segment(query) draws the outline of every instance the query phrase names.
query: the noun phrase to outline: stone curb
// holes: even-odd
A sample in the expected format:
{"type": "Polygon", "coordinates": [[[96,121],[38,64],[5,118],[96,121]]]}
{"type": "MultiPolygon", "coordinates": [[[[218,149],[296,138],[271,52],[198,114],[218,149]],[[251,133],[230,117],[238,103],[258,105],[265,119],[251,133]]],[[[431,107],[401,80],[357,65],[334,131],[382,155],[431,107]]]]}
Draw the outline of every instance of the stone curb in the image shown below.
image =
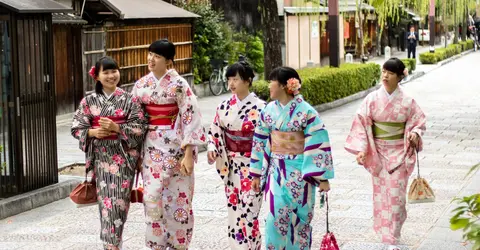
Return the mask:
{"type": "Polygon", "coordinates": [[[67,180],[60,183],[55,184],[36,190],[26,193],[14,196],[0,201],[0,220],[28,211],[53,202],[62,199],[69,197],[70,192],[83,180],[79,179],[72,179],[67,180]]]}

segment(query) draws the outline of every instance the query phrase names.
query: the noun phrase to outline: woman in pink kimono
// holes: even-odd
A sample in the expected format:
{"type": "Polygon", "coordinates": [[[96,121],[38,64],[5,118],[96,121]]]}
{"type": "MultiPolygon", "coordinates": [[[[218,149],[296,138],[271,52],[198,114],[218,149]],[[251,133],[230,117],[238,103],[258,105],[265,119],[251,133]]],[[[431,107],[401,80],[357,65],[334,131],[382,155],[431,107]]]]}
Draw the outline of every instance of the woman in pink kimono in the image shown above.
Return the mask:
{"type": "Polygon", "coordinates": [[[421,151],[423,146],[421,137],[425,130],[426,117],[414,99],[406,95],[399,85],[400,81],[406,76],[407,72],[404,64],[398,58],[391,58],[383,65],[382,78],[383,86],[378,90],[368,95],[362,103],[356,115],[345,147],[348,152],[355,154],[358,164],[363,165],[372,176],[373,187],[374,229],[381,237],[383,242],[389,245],[389,250],[399,250],[398,244],[402,226],[406,219],[406,190],[409,177],[413,171],[416,159],[415,150],[421,151]]]}
{"type": "Polygon", "coordinates": [[[261,204],[261,193],[257,193],[251,189],[252,177],[249,176],[249,169],[253,135],[261,110],[265,107],[266,103],[254,94],[249,92],[249,88],[252,84],[254,73],[251,67],[245,62],[238,62],[228,68],[226,74],[233,95],[218,106],[214,120],[210,128],[208,139],[208,155],[209,163],[216,162],[217,171],[224,183],[228,207],[228,234],[230,249],[235,250],[239,249],[252,250],[260,249],[261,245],[258,216],[261,204]]]}
{"type": "Polygon", "coordinates": [[[136,82],[133,91],[134,96],[138,97],[145,106],[149,122],[149,129],[142,151],[142,170],[144,182],[144,203],[147,228],[146,233],[146,246],[152,249],[187,249],[191,241],[194,222],[192,206],[192,201],[194,190],[194,163],[197,159],[196,146],[206,143],[206,137],[201,122],[201,116],[196,99],[187,81],[178,74],[172,67],[175,54],[175,45],[167,40],[158,40],[149,46],[148,67],[151,72],[136,82]]]}

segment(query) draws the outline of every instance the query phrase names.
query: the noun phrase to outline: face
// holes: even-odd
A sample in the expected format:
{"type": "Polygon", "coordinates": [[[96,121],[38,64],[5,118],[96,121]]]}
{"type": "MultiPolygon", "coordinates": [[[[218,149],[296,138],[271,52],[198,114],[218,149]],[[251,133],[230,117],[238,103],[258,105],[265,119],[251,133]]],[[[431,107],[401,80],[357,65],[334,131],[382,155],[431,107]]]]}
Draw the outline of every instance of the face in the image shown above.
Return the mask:
{"type": "Polygon", "coordinates": [[[285,88],[277,81],[276,80],[272,80],[269,84],[270,94],[271,99],[273,100],[277,100],[282,97],[282,96],[287,95],[285,88]]]}
{"type": "Polygon", "coordinates": [[[229,77],[228,80],[229,87],[233,94],[240,94],[240,95],[245,93],[248,92],[249,88],[249,81],[243,80],[242,79],[238,73],[237,74],[237,75],[233,77],[229,77]]]}
{"type": "Polygon", "coordinates": [[[118,84],[120,79],[120,73],[118,69],[114,69],[104,70],[101,67],[99,74],[97,78],[98,81],[100,81],[104,89],[110,90],[114,90],[118,84]]]}
{"type": "Polygon", "coordinates": [[[151,52],[149,52],[148,57],[148,69],[152,72],[164,72],[169,68],[167,67],[171,64],[171,60],[168,60],[164,57],[155,53],[151,52]]]}
{"type": "Polygon", "coordinates": [[[413,28],[412,26],[410,29],[411,32],[414,32],[415,30],[414,26],[413,28]]]}
{"type": "Polygon", "coordinates": [[[398,85],[401,79],[396,73],[383,69],[382,72],[382,82],[385,87],[391,89],[395,89],[398,85]]]}

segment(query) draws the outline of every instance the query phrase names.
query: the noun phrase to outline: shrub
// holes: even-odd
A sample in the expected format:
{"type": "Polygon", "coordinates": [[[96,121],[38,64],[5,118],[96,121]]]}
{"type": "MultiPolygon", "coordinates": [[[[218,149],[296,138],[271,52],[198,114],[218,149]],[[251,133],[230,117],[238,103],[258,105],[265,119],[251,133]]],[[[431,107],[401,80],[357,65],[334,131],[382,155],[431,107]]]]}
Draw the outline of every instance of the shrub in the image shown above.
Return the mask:
{"type": "Polygon", "coordinates": [[[436,49],[434,53],[428,52],[427,52],[420,54],[420,61],[424,64],[434,64],[441,61],[459,54],[463,51],[471,49],[473,49],[473,45],[474,45],[472,40],[469,40],[465,42],[461,42],[458,44],[452,44],[448,46],[446,47],[448,48],[442,48],[436,49]]]}
{"type": "MultiPolygon", "coordinates": [[[[381,70],[378,64],[372,63],[366,64],[343,64],[338,68],[322,67],[308,68],[297,70],[302,80],[302,86],[301,93],[308,102],[312,105],[317,105],[334,101],[354,94],[367,89],[377,84],[381,74],[381,70]]],[[[265,100],[269,100],[269,94],[268,83],[265,81],[257,81],[253,83],[252,90],[261,98],[265,100]]]]}
{"type": "Polygon", "coordinates": [[[436,53],[424,52],[426,53],[421,53],[419,58],[422,64],[436,64],[437,62],[437,58],[435,54],[436,53]]]}
{"type": "Polygon", "coordinates": [[[401,59],[401,61],[405,64],[406,68],[408,68],[409,73],[413,72],[416,68],[416,59],[401,59]]]}

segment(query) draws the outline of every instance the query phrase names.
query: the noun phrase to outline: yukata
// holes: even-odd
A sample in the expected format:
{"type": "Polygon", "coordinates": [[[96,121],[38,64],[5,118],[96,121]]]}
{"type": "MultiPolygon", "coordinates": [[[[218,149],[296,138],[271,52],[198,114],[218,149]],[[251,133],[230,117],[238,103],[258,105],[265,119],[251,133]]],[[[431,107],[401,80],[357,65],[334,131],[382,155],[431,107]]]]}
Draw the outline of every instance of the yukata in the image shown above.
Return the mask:
{"type": "Polygon", "coordinates": [[[144,143],[142,155],[143,159],[144,203],[146,222],[146,246],[152,249],[187,249],[192,239],[194,220],[192,205],[192,200],[194,192],[194,173],[187,177],[181,174],[180,169],[185,147],[189,145],[195,146],[194,153],[195,163],[197,158],[197,152],[196,145],[206,144],[206,136],[201,121],[201,116],[196,98],[188,84],[175,70],[171,68],[161,79],[157,79],[152,72],[136,82],[133,92],[145,106],[149,121],[148,132],[144,143]]]}
{"type": "Polygon", "coordinates": [[[261,193],[257,193],[251,189],[252,177],[249,176],[249,171],[252,142],[255,127],[257,124],[260,112],[265,107],[266,103],[257,97],[254,93],[250,93],[244,100],[240,101],[236,95],[224,101],[218,106],[214,120],[210,128],[208,139],[208,150],[217,153],[216,169],[224,183],[228,207],[228,234],[230,249],[236,250],[237,249],[256,250],[261,248],[261,235],[259,231],[259,225],[258,216],[261,204],[261,193]]]}
{"type": "Polygon", "coordinates": [[[100,237],[104,243],[104,248],[121,247],[122,235],[130,204],[130,193],[132,188],[136,165],[139,157],[139,149],[143,142],[146,129],[146,119],[140,103],[130,93],[118,88],[110,96],[94,93],[84,98],[80,103],[79,107],[74,116],[71,132],[74,137],[79,140],[80,149],[86,153],[86,172],[94,171],[101,223],[101,233],[100,237]],[[88,130],[100,127],[98,120],[103,117],[109,118],[120,126],[120,133],[102,139],[88,138],[88,130]]]}
{"type": "Polygon", "coordinates": [[[349,152],[356,155],[360,152],[365,152],[366,156],[364,164],[365,169],[372,175],[373,189],[373,200],[374,230],[381,236],[382,242],[393,245],[397,244],[401,235],[401,229],[407,217],[406,208],[406,190],[408,183],[408,179],[414,169],[416,158],[414,150],[407,139],[409,134],[414,132],[419,135],[418,152],[423,148],[422,136],[426,128],[426,117],[414,99],[406,95],[400,86],[390,95],[383,87],[368,95],[362,103],[354,119],[352,127],[346,141],[345,149],[349,152]]]}
{"type": "Polygon", "coordinates": [[[315,109],[305,101],[301,95],[297,95],[284,107],[277,101],[269,103],[262,112],[254,135],[250,169],[250,176],[261,178],[261,188],[264,193],[268,213],[266,217],[265,234],[267,249],[283,250],[288,249],[310,249],[312,241],[312,228],[309,222],[313,219],[316,189],[321,180],[333,179],[334,174],[330,143],[327,130],[315,109]]]}

